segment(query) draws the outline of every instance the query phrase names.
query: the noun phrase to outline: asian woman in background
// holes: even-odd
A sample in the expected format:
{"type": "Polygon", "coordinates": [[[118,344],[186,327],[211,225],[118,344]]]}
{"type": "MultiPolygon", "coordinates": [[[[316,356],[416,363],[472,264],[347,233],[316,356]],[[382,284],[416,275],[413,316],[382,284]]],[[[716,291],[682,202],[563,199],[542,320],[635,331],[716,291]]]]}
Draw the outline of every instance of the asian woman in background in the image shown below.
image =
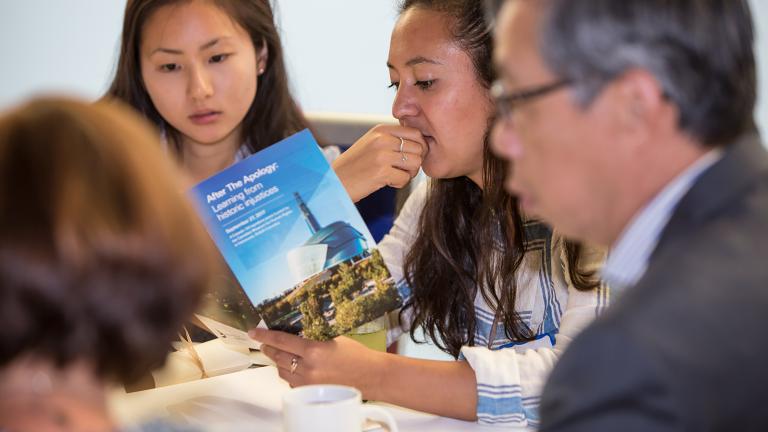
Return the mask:
{"type": "MultiPolygon", "coordinates": [[[[120,54],[114,79],[107,95],[127,102],[154,123],[162,132],[169,151],[179,162],[192,181],[198,183],[241,159],[309,126],[290,92],[282,48],[269,0],[128,0],[125,8],[120,54]]],[[[426,143],[417,129],[394,125],[379,127],[338,158],[328,155],[334,169],[353,200],[357,201],[384,186],[403,187],[417,174],[426,143]]]]}

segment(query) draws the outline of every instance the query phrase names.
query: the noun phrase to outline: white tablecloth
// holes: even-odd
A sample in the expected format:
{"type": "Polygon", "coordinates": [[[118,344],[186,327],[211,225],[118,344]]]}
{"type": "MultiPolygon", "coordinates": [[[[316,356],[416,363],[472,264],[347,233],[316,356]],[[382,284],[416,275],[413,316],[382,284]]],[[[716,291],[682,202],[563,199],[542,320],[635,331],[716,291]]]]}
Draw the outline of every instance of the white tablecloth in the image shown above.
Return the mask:
{"type": "MultiPolygon", "coordinates": [[[[207,431],[253,431],[276,432],[282,431],[281,397],[290,387],[280,379],[274,366],[266,366],[170,386],[128,394],[118,389],[110,396],[110,409],[120,424],[127,425],[141,422],[149,419],[169,417],[174,420],[200,426],[207,431]]],[[[388,409],[395,418],[401,431],[437,432],[464,431],[499,431],[500,429],[414,411],[382,403],[374,403],[388,409]]]]}

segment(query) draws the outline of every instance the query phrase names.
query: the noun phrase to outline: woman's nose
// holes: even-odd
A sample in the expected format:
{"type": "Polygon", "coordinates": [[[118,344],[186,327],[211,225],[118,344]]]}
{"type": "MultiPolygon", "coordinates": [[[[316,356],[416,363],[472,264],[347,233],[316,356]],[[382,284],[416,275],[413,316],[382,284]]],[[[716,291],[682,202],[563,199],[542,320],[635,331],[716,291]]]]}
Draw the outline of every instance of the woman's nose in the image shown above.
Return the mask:
{"type": "Polygon", "coordinates": [[[418,115],[419,111],[419,105],[417,100],[413,94],[407,88],[399,87],[392,105],[392,114],[396,119],[401,120],[418,115]]]}
{"type": "Polygon", "coordinates": [[[189,93],[191,97],[198,100],[210,97],[213,93],[213,85],[210,77],[205,68],[201,67],[192,68],[189,86],[189,93]]]}

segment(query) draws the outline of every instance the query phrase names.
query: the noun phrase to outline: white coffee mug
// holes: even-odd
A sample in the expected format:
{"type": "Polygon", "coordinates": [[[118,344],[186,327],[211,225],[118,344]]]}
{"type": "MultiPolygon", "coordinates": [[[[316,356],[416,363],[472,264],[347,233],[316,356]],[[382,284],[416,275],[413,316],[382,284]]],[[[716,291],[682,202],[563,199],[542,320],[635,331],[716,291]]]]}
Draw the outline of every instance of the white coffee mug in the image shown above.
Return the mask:
{"type": "Polygon", "coordinates": [[[385,424],[391,432],[398,432],[398,428],[391,414],[381,407],[366,405],[362,405],[361,394],[356,388],[338,385],[310,385],[292,389],[286,393],[283,399],[283,423],[285,432],[360,432],[366,419],[370,419],[385,424]]]}

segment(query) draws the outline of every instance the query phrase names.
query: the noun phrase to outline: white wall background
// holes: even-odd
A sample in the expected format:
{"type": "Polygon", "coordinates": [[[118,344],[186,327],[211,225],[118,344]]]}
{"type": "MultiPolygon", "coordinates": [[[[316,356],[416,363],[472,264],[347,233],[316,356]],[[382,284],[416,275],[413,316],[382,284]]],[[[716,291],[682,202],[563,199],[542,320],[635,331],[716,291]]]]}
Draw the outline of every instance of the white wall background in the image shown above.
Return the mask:
{"type": "MultiPolygon", "coordinates": [[[[396,0],[277,0],[278,23],[283,33],[288,65],[295,93],[302,106],[309,111],[337,111],[361,113],[389,114],[393,91],[387,89],[388,77],[385,65],[388,49],[389,35],[395,19],[396,0]]],[[[108,85],[116,57],[124,0],[0,0],[0,110],[33,94],[52,91],[73,94],[93,99],[102,94],[108,85]]],[[[760,65],[760,99],[757,117],[763,131],[768,132],[768,0],[751,0],[758,29],[758,53],[760,65]]]]}
{"type": "MultiPolygon", "coordinates": [[[[756,119],[764,136],[768,136],[768,1],[764,0],[750,0],[754,20],[756,24],[757,34],[757,42],[756,42],[758,61],[758,72],[759,76],[758,81],[759,92],[758,107],[756,114],[756,119]]],[[[768,146],[768,142],[764,143],[768,146]]]]}
{"type": "Polygon", "coordinates": [[[396,18],[396,0],[277,0],[276,15],[283,39],[290,76],[295,93],[303,107],[310,111],[333,111],[380,114],[389,114],[394,91],[388,89],[389,77],[386,65],[390,33],[396,18]]]}
{"type": "MultiPolygon", "coordinates": [[[[295,93],[306,110],[386,114],[390,112],[391,90],[387,89],[388,75],[385,66],[389,42],[389,35],[395,19],[395,0],[368,0],[362,1],[340,0],[279,0],[276,9],[278,25],[282,32],[290,76],[295,93]]],[[[118,52],[124,0],[0,0],[0,110],[34,94],[53,91],[95,99],[105,91],[109,83],[118,52]]]]}

